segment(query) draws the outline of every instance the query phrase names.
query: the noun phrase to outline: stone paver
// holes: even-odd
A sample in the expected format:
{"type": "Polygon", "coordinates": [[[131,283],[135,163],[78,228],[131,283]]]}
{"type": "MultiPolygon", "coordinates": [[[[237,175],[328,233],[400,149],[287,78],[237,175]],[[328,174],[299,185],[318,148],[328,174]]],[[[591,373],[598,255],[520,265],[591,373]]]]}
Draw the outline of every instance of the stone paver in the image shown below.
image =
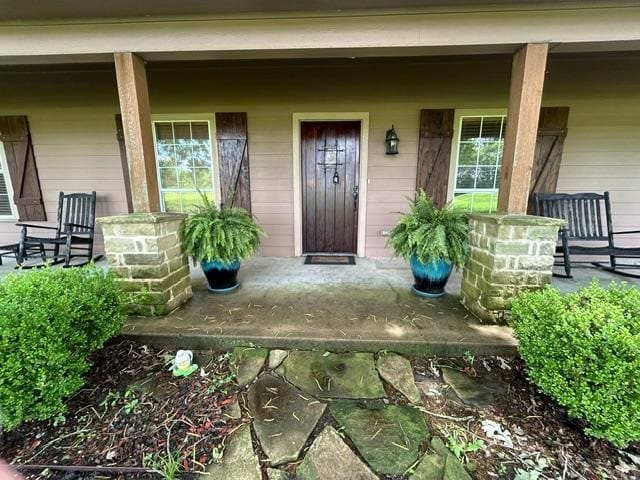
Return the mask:
{"type": "Polygon", "coordinates": [[[364,408],[355,401],[335,401],[330,404],[331,413],[352,441],[364,459],[377,474],[401,475],[419,458],[420,446],[428,436],[428,432],[423,415],[420,411],[412,407],[393,405],[374,409],[364,408]]]}
{"type": "Polygon", "coordinates": [[[409,360],[395,353],[381,353],[378,358],[376,365],[380,376],[390,384],[397,390],[401,392],[411,403],[419,404],[421,400],[420,393],[415,383],[411,364],[409,360]]]}
{"type": "Polygon", "coordinates": [[[493,402],[494,398],[493,391],[479,381],[462,372],[451,368],[443,367],[442,370],[443,379],[454,391],[463,403],[478,408],[483,408],[488,406],[493,402]]]}
{"type": "Polygon", "coordinates": [[[472,480],[470,476],[466,471],[463,466],[453,453],[449,453],[446,458],[444,476],[444,480],[472,480]]]}
{"type": "Polygon", "coordinates": [[[242,413],[238,402],[237,400],[227,406],[224,410],[223,416],[224,416],[231,419],[239,419],[242,417],[242,413]]]}
{"type": "Polygon", "coordinates": [[[268,363],[268,369],[275,370],[282,363],[289,353],[287,350],[274,349],[269,352],[268,363]]]}
{"type": "Polygon", "coordinates": [[[254,380],[260,372],[264,365],[268,354],[268,350],[259,348],[247,347],[236,347],[233,351],[232,364],[234,373],[236,374],[236,382],[241,386],[246,385],[254,380]]]}
{"type": "Polygon", "coordinates": [[[210,474],[210,478],[214,478],[217,480],[262,480],[262,475],[259,460],[253,450],[250,429],[248,425],[240,428],[234,432],[227,442],[222,463],[210,465],[206,471],[210,474]]]}
{"type": "Polygon", "coordinates": [[[268,480],[289,480],[291,477],[288,472],[283,471],[278,469],[268,468],[267,471],[267,476],[268,480]]]}
{"type": "Polygon", "coordinates": [[[312,351],[291,351],[277,371],[289,381],[306,392],[322,398],[340,398],[355,399],[378,398],[386,397],[384,388],[376,370],[373,355],[369,353],[327,353],[312,351]]]}
{"type": "Polygon", "coordinates": [[[450,452],[441,438],[437,436],[434,436],[431,440],[431,448],[438,454],[444,457],[446,457],[450,452]]]}
{"type": "Polygon", "coordinates": [[[445,458],[436,453],[427,453],[421,460],[410,477],[411,480],[442,480],[444,475],[445,465],[445,458]]]}
{"type": "Polygon", "coordinates": [[[296,475],[299,480],[377,480],[377,478],[371,471],[350,449],[332,427],[327,426],[318,436],[308,451],[303,461],[297,468],[296,475]]]}
{"type": "Polygon", "coordinates": [[[327,406],[310,397],[305,398],[301,391],[283,380],[268,374],[263,374],[255,383],[250,386],[248,393],[248,407],[254,419],[253,426],[262,448],[268,457],[270,465],[276,465],[297,460],[301,450],[327,406]]]}

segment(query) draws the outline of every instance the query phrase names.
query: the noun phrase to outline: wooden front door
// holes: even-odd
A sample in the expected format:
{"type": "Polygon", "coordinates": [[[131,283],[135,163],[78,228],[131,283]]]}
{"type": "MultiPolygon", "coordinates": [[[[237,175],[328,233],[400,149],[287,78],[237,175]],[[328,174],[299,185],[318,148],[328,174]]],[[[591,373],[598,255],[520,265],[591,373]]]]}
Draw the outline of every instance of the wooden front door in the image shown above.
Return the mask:
{"type": "Polygon", "coordinates": [[[303,253],[346,253],[355,254],[357,250],[358,211],[359,189],[360,122],[334,121],[330,122],[303,122],[301,126],[302,174],[302,201],[303,253]]]}

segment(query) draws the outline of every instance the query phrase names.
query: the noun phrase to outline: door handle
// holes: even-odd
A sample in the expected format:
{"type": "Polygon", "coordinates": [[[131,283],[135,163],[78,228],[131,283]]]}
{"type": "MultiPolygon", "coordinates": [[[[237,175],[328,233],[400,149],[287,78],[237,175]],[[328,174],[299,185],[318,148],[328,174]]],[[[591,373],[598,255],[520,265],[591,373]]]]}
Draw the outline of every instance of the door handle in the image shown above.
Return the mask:
{"type": "Polygon", "coordinates": [[[354,206],[354,210],[357,210],[358,208],[359,190],[359,186],[357,185],[355,185],[353,189],[354,206]]]}

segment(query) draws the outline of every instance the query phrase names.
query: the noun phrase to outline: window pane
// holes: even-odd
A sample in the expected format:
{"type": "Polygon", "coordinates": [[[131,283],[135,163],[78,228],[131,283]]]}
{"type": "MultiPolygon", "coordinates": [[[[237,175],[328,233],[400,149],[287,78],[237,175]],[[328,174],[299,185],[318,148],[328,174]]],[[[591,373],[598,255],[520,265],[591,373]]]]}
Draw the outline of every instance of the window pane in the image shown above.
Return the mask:
{"type": "Polygon", "coordinates": [[[485,140],[492,140],[496,141],[502,138],[502,127],[503,117],[483,117],[481,134],[481,138],[485,140]]]}
{"type": "Polygon", "coordinates": [[[475,165],[477,161],[477,157],[478,153],[475,143],[460,143],[458,165],[475,165]]]}
{"type": "Polygon", "coordinates": [[[172,125],[174,125],[174,135],[176,144],[189,144],[191,140],[191,131],[190,127],[189,122],[176,122],[172,125]]]}
{"type": "Polygon", "coordinates": [[[475,177],[476,167],[459,167],[458,169],[456,183],[456,188],[463,189],[474,188],[474,183],[475,177]]]}
{"type": "Polygon", "coordinates": [[[201,141],[194,141],[192,152],[194,166],[199,167],[207,167],[211,168],[212,164],[212,157],[210,147],[208,140],[200,142],[201,141]]]}
{"type": "Polygon", "coordinates": [[[462,125],[460,139],[461,141],[472,140],[477,139],[480,135],[480,130],[482,119],[482,117],[467,117],[462,119],[462,125]]]}
{"type": "Polygon", "coordinates": [[[175,155],[178,168],[189,168],[193,165],[192,154],[192,148],[188,145],[179,145],[175,147],[175,155]]]}
{"type": "Polygon", "coordinates": [[[478,150],[479,150],[478,164],[483,165],[490,165],[494,166],[501,163],[502,153],[502,149],[503,147],[502,142],[496,141],[497,142],[490,141],[488,142],[482,142],[479,146],[478,150]]]}
{"type": "Polygon", "coordinates": [[[171,122],[156,122],[155,125],[156,133],[156,137],[158,144],[173,143],[173,130],[171,122]]]}
{"type": "Polygon", "coordinates": [[[161,188],[165,189],[168,188],[173,189],[178,188],[178,184],[177,171],[175,168],[160,168],[160,176],[161,188]]]}
{"type": "Polygon", "coordinates": [[[490,213],[496,210],[497,204],[497,194],[493,192],[478,192],[471,194],[473,198],[472,197],[471,211],[477,213],[490,213]]]}
{"type": "Polygon", "coordinates": [[[176,165],[175,153],[174,148],[172,144],[158,144],[156,149],[158,165],[161,167],[172,167],[176,165]]]}
{"type": "Polygon", "coordinates": [[[208,144],[209,136],[208,122],[192,122],[191,126],[192,130],[192,138],[195,140],[206,140],[208,144]]]}
{"type": "Polygon", "coordinates": [[[182,212],[181,202],[180,197],[180,192],[165,192],[161,195],[163,196],[164,208],[166,212],[182,212]]]}
{"type": "Polygon", "coordinates": [[[211,173],[211,169],[207,168],[196,168],[195,173],[196,185],[198,189],[209,189],[207,190],[213,189],[213,181],[211,173]]]}
{"type": "MultiPolygon", "coordinates": [[[[4,174],[0,172],[0,216],[12,216],[11,200],[8,191],[6,182],[9,180],[4,178],[4,174]]],[[[0,148],[2,148],[1,144],[0,148]]]]}
{"type": "Polygon", "coordinates": [[[195,185],[194,178],[193,169],[180,168],[178,171],[178,187],[181,189],[195,189],[195,185]]]}
{"type": "Polygon", "coordinates": [[[478,167],[476,182],[475,188],[480,189],[493,189],[495,180],[496,172],[496,167],[478,167]]]}

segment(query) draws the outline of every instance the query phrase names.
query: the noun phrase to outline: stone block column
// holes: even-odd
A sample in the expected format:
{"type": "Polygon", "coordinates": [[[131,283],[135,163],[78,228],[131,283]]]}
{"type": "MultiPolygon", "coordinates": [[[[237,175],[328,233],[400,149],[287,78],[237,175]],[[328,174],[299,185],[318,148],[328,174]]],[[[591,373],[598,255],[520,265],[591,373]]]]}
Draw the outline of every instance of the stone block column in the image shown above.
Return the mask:
{"type": "Polygon", "coordinates": [[[463,305],[484,323],[505,323],[508,319],[511,299],[521,291],[541,288],[550,283],[559,227],[564,224],[563,220],[536,216],[501,214],[470,214],[470,257],[464,269],[461,292],[463,305]]]}
{"type": "Polygon", "coordinates": [[[132,293],[132,302],[129,306],[129,313],[141,315],[164,315],[186,302],[192,297],[188,259],[184,252],[179,232],[186,215],[169,213],[138,213],[128,215],[104,217],[97,220],[102,226],[109,269],[115,273],[125,290],[132,293]]]}

